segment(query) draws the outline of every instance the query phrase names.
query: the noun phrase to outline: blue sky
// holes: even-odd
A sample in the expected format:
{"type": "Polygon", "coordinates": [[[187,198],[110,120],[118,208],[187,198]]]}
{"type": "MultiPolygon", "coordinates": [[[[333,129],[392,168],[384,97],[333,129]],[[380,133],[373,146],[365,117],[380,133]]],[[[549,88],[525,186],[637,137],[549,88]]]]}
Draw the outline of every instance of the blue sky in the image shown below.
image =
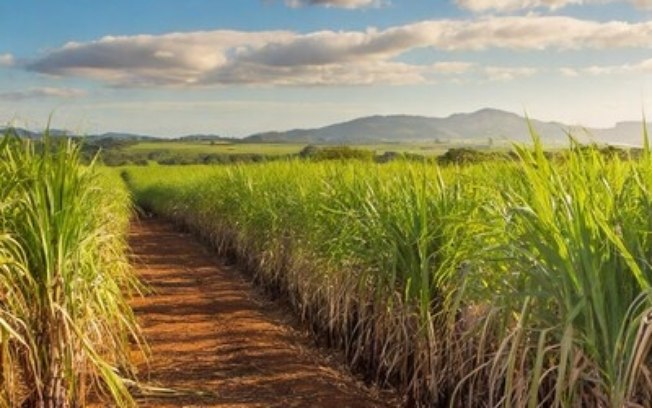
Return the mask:
{"type": "Polygon", "coordinates": [[[218,0],[114,0],[107,2],[84,0],[0,0],[0,122],[37,128],[53,113],[53,125],[85,133],[123,131],[168,136],[195,133],[213,133],[239,137],[260,131],[319,126],[371,114],[410,114],[441,116],[488,107],[501,108],[537,118],[591,126],[612,126],[616,121],[641,119],[642,111],[652,109],[652,0],[218,0]]]}

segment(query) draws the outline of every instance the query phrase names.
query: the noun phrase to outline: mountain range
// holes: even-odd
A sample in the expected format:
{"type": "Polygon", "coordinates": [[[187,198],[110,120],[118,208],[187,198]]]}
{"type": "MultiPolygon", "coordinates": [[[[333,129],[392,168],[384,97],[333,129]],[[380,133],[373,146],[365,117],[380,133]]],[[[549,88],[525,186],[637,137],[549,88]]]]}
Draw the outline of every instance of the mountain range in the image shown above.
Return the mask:
{"type": "Polygon", "coordinates": [[[509,112],[489,108],[470,113],[457,113],[444,118],[404,115],[372,116],[359,118],[350,121],[313,129],[298,129],[282,132],[266,132],[249,136],[245,140],[253,142],[292,142],[326,144],[353,144],[387,142],[421,142],[425,141],[456,142],[485,142],[490,138],[494,141],[531,141],[530,124],[546,143],[567,143],[569,133],[578,140],[586,142],[591,141],[621,145],[640,145],[642,141],[642,122],[622,122],[611,128],[588,128],[556,122],[547,122],[525,117],[509,112]]]}
{"type": "MultiPolygon", "coordinates": [[[[487,108],[471,113],[458,113],[445,117],[433,117],[402,115],[370,116],[318,128],[268,132],[254,134],[242,139],[238,139],[209,134],[181,136],[175,139],[190,141],[206,140],[252,143],[358,144],[375,143],[422,142],[485,143],[489,140],[494,141],[529,141],[531,138],[528,124],[534,128],[546,144],[563,144],[567,142],[569,133],[582,142],[592,141],[617,145],[641,145],[643,137],[642,122],[621,122],[610,128],[588,128],[556,122],[541,121],[501,110],[487,108]]],[[[107,138],[140,141],[164,139],[153,136],[114,132],[85,136],[89,139],[100,139],[107,138]]],[[[15,129],[22,137],[39,137],[41,133],[22,129],[15,129]]],[[[51,136],[71,135],[60,130],[50,130],[51,136]]]]}

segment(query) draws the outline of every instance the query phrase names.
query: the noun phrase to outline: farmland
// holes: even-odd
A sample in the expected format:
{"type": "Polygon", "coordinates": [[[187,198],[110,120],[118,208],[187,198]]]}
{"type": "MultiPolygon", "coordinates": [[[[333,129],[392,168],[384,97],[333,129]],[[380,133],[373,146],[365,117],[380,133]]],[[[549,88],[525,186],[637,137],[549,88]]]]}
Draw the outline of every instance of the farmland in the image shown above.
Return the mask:
{"type": "Polygon", "coordinates": [[[200,235],[222,255],[235,260],[274,295],[287,299],[316,335],[345,352],[351,365],[381,383],[395,386],[414,403],[426,405],[507,406],[623,406],[650,400],[652,390],[645,377],[648,367],[651,266],[652,157],[647,149],[636,161],[605,155],[596,149],[574,146],[561,159],[550,159],[539,142],[532,148],[516,147],[517,160],[459,167],[399,161],[383,165],[355,162],[310,163],[295,161],[208,168],[202,166],[127,168],[122,172],[138,203],[147,210],[176,221],[200,235]]]}
{"type": "Polygon", "coordinates": [[[126,152],[143,153],[168,151],[172,153],[199,154],[205,153],[208,154],[214,153],[221,154],[252,154],[250,153],[273,155],[282,155],[298,153],[305,145],[297,144],[234,143],[199,141],[194,142],[186,141],[159,141],[155,142],[141,142],[125,148],[126,152]]]}
{"type": "MultiPolygon", "coordinates": [[[[57,401],[84,405],[89,395],[115,401],[120,407],[137,404],[127,386],[135,376],[129,352],[141,337],[128,300],[141,287],[127,261],[125,237],[133,204],[155,219],[142,235],[167,239],[164,244],[144,243],[141,255],[160,263],[176,250],[184,253],[174,261],[199,262],[191,244],[177,250],[170,222],[202,238],[220,258],[232,261],[272,298],[288,303],[302,325],[321,343],[341,352],[348,365],[372,384],[396,390],[410,406],[634,406],[652,399],[652,386],[648,383],[652,271],[652,153],[647,146],[634,156],[571,143],[569,149],[551,156],[534,135],[532,145],[515,145],[509,161],[498,158],[477,163],[451,164],[400,159],[385,163],[357,159],[311,160],[289,157],[274,161],[213,166],[204,165],[103,167],[82,165],[79,146],[67,141],[36,143],[8,137],[1,144],[0,266],[4,296],[0,300],[0,338],[2,365],[0,407],[22,399],[28,405],[57,401]],[[27,383],[39,385],[31,394],[25,391],[27,383]],[[147,253],[159,244],[159,252],[147,253]]],[[[177,308],[194,312],[176,317],[185,324],[199,318],[199,324],[245,328],[257,315],[212,314],[200,302],[225,303],[234,292],[222,286],[229,275],[205,258],[192,278],[183,265],[158,278],[167,263],[145,270],[151,285],[165,292],[148,299],[145,309],[175,310],[175,298],[186,302],[177,308]]],[[[256,355],[256,370],[265,371],[265,353],[256,355]]],[[[217,355],[195,363],[227,364],[217,355]]],[[[165,330],[165,324],[156,324],[147,331],[165,330]]]]}
{"type": "MultiPolygon", "coordinates": [[[[301,156],[306,148],[327,149],[336,149],[343,146],[335,144],[277,143],[257,143],[238,141],[208,141],[204,140],[192,141],[186,140],[124,141],[108,139],[93,139],[86,142],[85,154],[89,160],[99,152],[103,162],[109,166],[158,164],[168,165],[179,164],[229,164],[239,162],[250,162],[271,161],[301,156]]],[[[510,146],[502,142],[489,146],[485,143],[459,142],[434,143],[418,142],[352,144],[345,144],[346,148],[366,153],[371,156],[382,157],[386,155],[406,155],[422,160],[430,160],[442,155],[451,149],[462,149],[467,148],[483,152],[506,152],[510,146]]]]}
{"type": "MultiPolygon", "coordinates": [[[[305,143],[235,143],[200,141],[158,141],[154,142],[140,142],[125,148],[125,152],[139,153],[168,151],[172,153],[201,154],[253,154],[276,155],[287,155],[299,153],[306,145],[305,143]]],[[[461,146],[465,144],[447,143],[385,143],[363,144],[349,144],[350,148],[365,149],[381,154],[390,151],[428,155],[436,155],[441,154],[451,147],[461,146]]]]}
{"type": "Polygon", "coordinates": [[[0,1],[0,132],[0,408],[652,408],[652,143],[648,133],[652,91],[652,0],[397,0],[113,1],[0,1]]]}
{"type": "Polygon", "coordinates": [[[117,174],[81,165],[79,147],[68,141],[55,141],[47,138],[39,147],[9,134],[0,141],[0,406],[50,407],[85,406],[89,395],[102,396],[114,401],[120,406],[135,406],[123,378],[131,372],[129,338],[135,341],[139,337],[136,322],[126,299],[139,288],[127,262],[125,236],[131,211],[129,196],[117,174]]]}

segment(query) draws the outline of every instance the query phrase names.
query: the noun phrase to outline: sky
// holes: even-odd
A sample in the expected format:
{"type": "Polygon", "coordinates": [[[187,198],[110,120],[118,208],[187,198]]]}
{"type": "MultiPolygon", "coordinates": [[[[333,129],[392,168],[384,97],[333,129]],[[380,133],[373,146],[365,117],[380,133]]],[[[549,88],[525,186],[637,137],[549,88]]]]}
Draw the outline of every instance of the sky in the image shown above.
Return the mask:
{"type": "Polygon", "coordinates": [[[262,131],[317,127],[369,115],[405,114],[443,116],[491,107],[528,115],[534,118],[595,127],[609,127],[620,121],[637,120],[652,109],[652,0],[108,0],[0,0],[0,123],[37,129],[51,121],[51,126],[87,134],[115,131],[164,136],[176,136],[200,133],[239,137],[262,131]]]}

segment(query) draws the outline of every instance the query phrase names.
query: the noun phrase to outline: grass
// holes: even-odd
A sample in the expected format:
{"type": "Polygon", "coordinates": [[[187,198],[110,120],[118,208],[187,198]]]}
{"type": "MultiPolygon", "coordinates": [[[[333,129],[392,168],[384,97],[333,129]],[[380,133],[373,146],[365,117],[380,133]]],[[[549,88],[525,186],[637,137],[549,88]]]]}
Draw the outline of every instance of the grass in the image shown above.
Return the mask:
{"type": "Polygon", "coordinates": [[[122,379],[131,372],[128,356],[129,338],[137,335],[135,320],[125,297],[138,286],[126,260],[124,238],[130,210],[129,196],[119,178],[108,173],[100,174],[93,166],[87,167],[80,164],[79,148],[70,142],[55,142],[46,137],[45,144],[38,149],[31,143],[7,133],[0,144],[0,406],[49,407],[83,406],[91,394],[105,396],[120,406],[135,405],[122,379]]]}
{"type": "MultiPolygon", "coordinates": [[[[650,350],[652,331],[652,157],[645,134],[645,148],[629,158],[626,151],[609,155],[595,147],[583,147],[570,140],[570,149],[554,156],[546,154],[534,130],[532,146],[514,146],[515,160],[490,161],[464,166],[438,166],[433,162],[398,160],[382,165],[367,161],[311,161],[291,160],[224,166],[159,166],[123,168],[122,173],[140,206],[183,224],[205,238],[222,254],[235,260],[273,295],[286,298],[319,339],[343,350],[351,365],[378,383],[396,386],[412,406],[495,406],[506,407],[645,406],[652,398],[650,350]]],[[[126,298],[139,287],[126,263],[124,238],[130,212],[130,196],[116,172],[80,164],[80,148],[68,141],[37,144],[6,135],[0,147],[0,406],[84,406],[90,395],[98,395],[120,406],[135,406],[122,378],[133,376],[128,357],[129,340],[139,335],[126,298]]],[[[177,142],[191,150],[205,145],[177,142]]],[[[259,145],[223,145],[210,148],[241,146],[260,149],[259,145]]]]}
{"type": "Polygon", "coordinates": [[[541,400],[546,404],[569,406],[585,405],[618,407],[627,406],[634,400],[650,401],[650,383],[637,384],[641,368],[646,370],[650,330],[646,321],[650,312],[651,256],[652,208],[650,154],[647,150],[639,161],[607,160],[595,150],[572,154],[563,166],[553,166],[544,156],[539,144],[534,151],[520,150],[522,173],[505,192],[512,218],[506,225],[512,259],[509,266],[519,272],[514,289],[501,304],[515,302],[522,310],[511,334],[503,339],[503,345],[511,352],[499,358],[499,367],[511,382],[497,384],[497,395],[513,397],[517,406],[529,400],[532,407],[541,400]],[[523,351],[532,350],[537,359],[533,366],[523,351]],[[546,394],[542,394],[541,382],[551,381],[546,394]],[[524,363],[516,364],[512,359],[522,358],[524,363]]]}
{"type": "MultiPolygon", "coordinates": [[[[275,155],[286,155],[299,153],[308,143],[238,143],[216,142],[212,144],[208,141],[157,141],[155,142],[139,142],[125,148],[125,152],[141,153],[164,152],[186,154],[252,154],[275,155]]],[[[465,144],[429,143],[413,143],[390,143],[356,144],[349,147],[374,151],[379,155],[389,151],[418,154],[428,156],[436,156],[445,153],[449,148],[463,146],[465,144]]]]}
{"type": "Polygon", "coordinates": [[[140,142],[126,148],[124,151],[138,153],[164,152],[188,154],[249,154],[282,155],[298,153],[306,145],[302,144],[233,144],[216,142],[213,146],[208,142],[200,141],[196,142],[178,141],[162,141],[160,142],[140,142]]]}
{"type": "Polygon", "coordinates": [[[164,169],[130,170],[126,174],[138,200],[143,206],[181,221],[210,239],[222,253],[239,259],[246,268],[256,272],[256,279],[278,294],[289,298],[303,317],[331,343],[345,349],[353,364],[363,367],[383,381],[398,382],[416,399],[439,399],[440,387],[453,388],[462,377],[450,375],[439,362],[449,358],[463,359],[462,350],[456,350],[454,334],[462,287],[475,285],[464,283],[465,275],[459,273],[459,264],[472,255],[485,226],[471,222],[480,208],[481,190],[472,191],[450,170],[442,170],[429,165],[400,163],[382,166],[359,163],[306,164],[298,161],[253,166],[210,168],[191,166],[169,172],[164,169]]]}
{"type": "Polygon", "coordinates": [[[182,223],[209,240],[220,253],[236,259],[274,294],[288,298],[299,314],[322,339],[344,350],[351,364],[381,383],[394,384],[416,405],[487,406],[636,406],[652,399],[649,354],[651,331],[647,321],[651,305],[652,159],[647,149],[635,160],[603,155],[597,149],[572,147],[562,158],[549,159],[535,135],[534,147],[516,147],[519,160],[458,167],[399,161],[383,165],[358,162],[311,163],[295,161],[221,167],[128,168],[123,172],[137,200],[143,207],[182,223]]]}

